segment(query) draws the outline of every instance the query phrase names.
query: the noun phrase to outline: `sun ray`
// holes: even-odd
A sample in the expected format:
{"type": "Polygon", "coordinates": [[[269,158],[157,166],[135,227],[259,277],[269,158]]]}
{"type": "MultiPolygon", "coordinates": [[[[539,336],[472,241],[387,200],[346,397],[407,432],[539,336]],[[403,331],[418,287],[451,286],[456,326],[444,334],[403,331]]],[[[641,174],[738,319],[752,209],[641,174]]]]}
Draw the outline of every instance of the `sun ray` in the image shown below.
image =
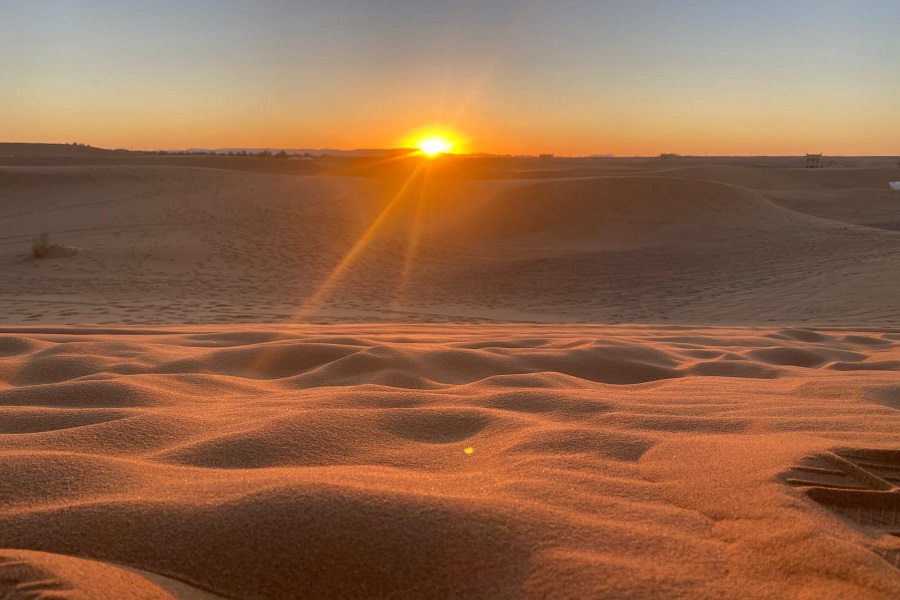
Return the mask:
{"type": "Polygon", "coordinates": [[[412,222],[410,226],[402,272],[395,297],[394,308],[399,311],[406,298],[406,294],[409,286],[409,281],[413,266],[413,262],[417,257],[421,235],[421,227],[423,215],[429,184],[429,171],[425,170],[421,175],[419,191],[415,200],[415,207],[412,222]]]}
{"type": "Polygon", "coordinates": [[[404,196],[407,190],[425,166],[424,163],[418,165],[400,187],[398,191],[340,261],[323,280],[312,295],[305,302],[298,312],[298,316],[307,317],[320,306],[321,302],[340,280],[346,271],[356,259],[368,246],[371,240],[378,231],[388,216],[404,196]]]}

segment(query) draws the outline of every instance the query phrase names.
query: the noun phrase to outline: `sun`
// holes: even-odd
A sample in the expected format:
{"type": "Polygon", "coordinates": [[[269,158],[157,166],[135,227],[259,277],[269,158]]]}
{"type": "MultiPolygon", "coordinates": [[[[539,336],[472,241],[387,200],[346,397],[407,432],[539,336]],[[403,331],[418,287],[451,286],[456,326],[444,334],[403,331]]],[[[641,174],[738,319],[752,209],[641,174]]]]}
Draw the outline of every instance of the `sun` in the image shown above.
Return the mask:
{"type": "Polygon", "coordinates": [[[398,140],[398,147],[409,149],[415,155],[430,158],[436,158],[445,154],[459,154],[467,152],[468,139],[452,129],[445,126],[438,125],[429,127],[422,127],[411,132],[403,138],[398,140]]]}
{"type": "Polygon", "coordinates": [[[429,135],[418,140],[415,145],[423,154],[432,157],[449,152],[454,147],[454,142],[444,136],[438,135],[429,135]]]}

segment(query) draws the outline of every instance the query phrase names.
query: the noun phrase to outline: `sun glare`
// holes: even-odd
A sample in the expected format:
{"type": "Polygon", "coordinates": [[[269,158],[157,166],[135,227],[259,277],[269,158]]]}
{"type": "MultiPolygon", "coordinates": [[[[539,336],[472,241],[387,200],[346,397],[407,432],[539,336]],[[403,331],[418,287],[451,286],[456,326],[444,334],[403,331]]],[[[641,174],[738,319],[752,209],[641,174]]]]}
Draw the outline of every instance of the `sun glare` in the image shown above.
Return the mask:
{"type": "Polygon", "coordinates": [[[429,136],[418,141],[416,145],[419,150],[424,154],[433,157],[448,152],[452,149],[454,144],[447,138],[440,136],[429,136]]]}

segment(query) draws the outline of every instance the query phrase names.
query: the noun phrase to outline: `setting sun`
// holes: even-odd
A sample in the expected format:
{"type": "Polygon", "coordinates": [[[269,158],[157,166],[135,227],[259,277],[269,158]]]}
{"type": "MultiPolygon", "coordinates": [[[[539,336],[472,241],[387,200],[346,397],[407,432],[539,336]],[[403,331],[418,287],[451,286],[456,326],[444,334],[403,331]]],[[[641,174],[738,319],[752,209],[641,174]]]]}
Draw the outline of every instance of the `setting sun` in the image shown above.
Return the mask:
{"type": "Polygon", "coordinates": [[[418,141],[416,147],[423,153],[429,156],[438,156],[436,155],[449,152],[453,147],[454,143],[442,136],[429,136],[418,141]]]}

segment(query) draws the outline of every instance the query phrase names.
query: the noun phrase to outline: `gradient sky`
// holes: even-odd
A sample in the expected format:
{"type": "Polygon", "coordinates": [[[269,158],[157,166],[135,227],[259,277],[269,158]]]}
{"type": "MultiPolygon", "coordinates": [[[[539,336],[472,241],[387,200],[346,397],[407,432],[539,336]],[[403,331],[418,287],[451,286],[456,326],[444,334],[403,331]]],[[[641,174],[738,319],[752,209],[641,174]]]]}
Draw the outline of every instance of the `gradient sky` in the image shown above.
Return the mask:
{"type": "Polygon", "coordinates": [[[448,127],[467,139],[466,150],[507,153],[654,155],[663,152],[691,154],[900,154],[900,0],[805,1],[573,0],[319,0],[315,1],[225,0],[0,0],[0,141],[69,142],[138,149],[202,147],[347,148],[398,146],[419,128],[448,127]]]}

